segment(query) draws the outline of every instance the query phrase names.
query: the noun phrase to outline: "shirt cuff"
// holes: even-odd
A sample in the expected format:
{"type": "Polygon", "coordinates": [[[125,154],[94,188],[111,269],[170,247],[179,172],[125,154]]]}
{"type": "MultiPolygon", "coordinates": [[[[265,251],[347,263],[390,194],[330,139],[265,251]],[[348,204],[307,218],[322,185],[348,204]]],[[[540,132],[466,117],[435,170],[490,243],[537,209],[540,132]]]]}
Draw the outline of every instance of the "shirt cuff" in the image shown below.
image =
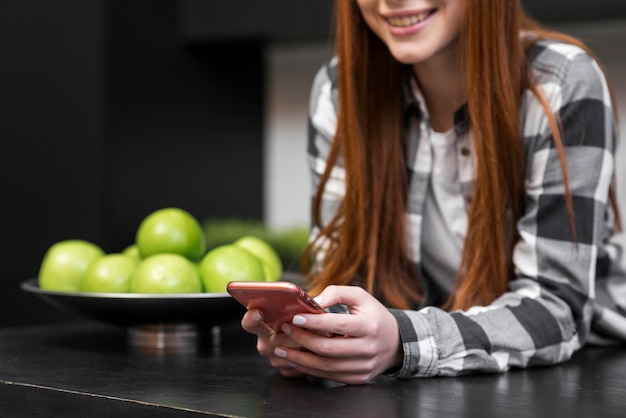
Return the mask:
{"type": "Polygon", "coordinates": [[[392,377],[401,378],[430,377],[437,374],[438,352],[435,338],[429,324],[425,319],[424,314],[417,311],[389,309],[390,313],[394,316],[397,322],[404,354],[403,364],[400,369],[386,372],[385,375],[392,377]]]}

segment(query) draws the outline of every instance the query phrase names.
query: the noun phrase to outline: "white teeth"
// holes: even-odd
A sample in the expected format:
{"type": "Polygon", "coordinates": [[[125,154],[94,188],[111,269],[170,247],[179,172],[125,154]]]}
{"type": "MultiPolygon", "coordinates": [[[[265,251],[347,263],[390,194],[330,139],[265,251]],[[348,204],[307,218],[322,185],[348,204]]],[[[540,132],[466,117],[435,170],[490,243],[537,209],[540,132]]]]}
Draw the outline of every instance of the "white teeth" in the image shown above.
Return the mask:
{"type": "Polygon", "coordinates": [[[426,12],[427,13],[423,13],[415,15],[399,17],[392,17],[388,18],[388,22],[393,26],[400,27],[407,27],[416,24],[425,20],[430,14],[426,12]]]}

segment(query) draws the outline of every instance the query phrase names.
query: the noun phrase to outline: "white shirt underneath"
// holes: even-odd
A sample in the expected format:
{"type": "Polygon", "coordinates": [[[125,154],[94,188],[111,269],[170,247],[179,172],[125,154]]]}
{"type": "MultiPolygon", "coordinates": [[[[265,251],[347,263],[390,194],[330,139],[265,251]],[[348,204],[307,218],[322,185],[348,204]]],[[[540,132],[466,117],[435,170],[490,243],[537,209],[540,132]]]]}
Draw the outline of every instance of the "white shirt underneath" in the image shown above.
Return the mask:
{"type": "Polygon", "coordinates": [[[443,133],[431,131],[429,140],[432,148],[433,158],[433,168],[426,197],[423,215],[421,253],[422,266],[428,277],[432,280],[441,288],[450,290],[461,259],[461,253],[467,228],[467,212],[460,186],[455,143],[456,137],[455,133],[453,129],[443,133]]]}

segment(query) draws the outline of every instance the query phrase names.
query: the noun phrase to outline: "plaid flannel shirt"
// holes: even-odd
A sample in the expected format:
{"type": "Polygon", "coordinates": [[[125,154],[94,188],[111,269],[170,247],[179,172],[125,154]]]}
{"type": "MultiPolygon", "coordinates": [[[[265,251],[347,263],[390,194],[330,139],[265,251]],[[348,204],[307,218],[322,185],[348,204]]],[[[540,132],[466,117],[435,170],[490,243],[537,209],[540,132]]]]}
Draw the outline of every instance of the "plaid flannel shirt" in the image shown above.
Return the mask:
{"type": "MultiPolygon", "coordinates": [[[[608,204],[608,192],[613,173],[616,138],[611,101],[606,81],[596,62],[578,47],[556,41],[540,41],[529,52],[533,71],[552,109],[560,118],[576,222],[578,242],[573,242],[565,203],[562,171],[543,108],[530,91],[522,96],[520,119],[526,162],[526,210],[516,224],[520,237],[513,252],[515,275],[510,281],[508,291],[488,306],[477,306],[465,311],[447,312],[433,305],[416,310],[391,310],[397,321],[404,351],[404,365],[392,375],[399,377],[424,377],[438,375],[456,375],[474,372],[502,372],[510,368],[563,362],[587,342],[608,343],[626,341],[626,273],[621,265],[621,249],[613,242],[612,213],[608,204]]],[[[413,261],[420,265],[420,236],[423,206],[432,166],[432,157],[429,141],[423,140],[429,133],[428,115],[422,98],[417,94],[405,94],[409,138],[406,164],[409,174],[409,195],[406,217],[411,239],[410,250],[413,261]]],[[[336,127],[338,97],[336,79],[337,61],[336,56],[320,69],[313,83],[309,106],[308,155],[314,192],[326,167],[326,159],[336,127]]],[[[470,198],[475,172],[470,126],[462,110],[455,117],[460,189],[466,199],[470,198]]],[[[323,194],[322,205],[322,222],[329,222],[345,194],[345,173],[341,158],[333,168],[323,194]]],[[[415,89],[405,85],[407,93],[415,89]]],[[[314,226],[311,234],[319,232],[314,226]]]]}

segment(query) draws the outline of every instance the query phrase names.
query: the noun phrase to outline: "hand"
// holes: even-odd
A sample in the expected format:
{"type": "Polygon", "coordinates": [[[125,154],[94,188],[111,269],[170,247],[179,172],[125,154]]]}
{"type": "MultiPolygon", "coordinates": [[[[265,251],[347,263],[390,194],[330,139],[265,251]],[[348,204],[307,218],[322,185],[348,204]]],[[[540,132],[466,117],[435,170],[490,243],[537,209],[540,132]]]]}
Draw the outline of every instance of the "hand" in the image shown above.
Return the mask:
{"type": "Polygon", "coordinates": [[[252,309],[245,314],[241,322],[243,329],[249,333],[257,335],[257,349],[260,354],[268,359],[271,365],[277,369],[284,377],[303,377],[305,374],[297,370],[291,362],[275,355],[274,352],[278,346],[296,349],[301,347],[292,341],[289,336],[281,332],[277,333],[268,326],[263,320],[263,312],[258,309],[252,309]]]}
{"type": "Polygon", "coordinates": [[[272,341],[274,348],[274,355],[284,361],[280,365],[290,367],[295,371],[313,376],[350,384],[364,384],[392,367],[397,367],[402,364],[403,354],[397,322],[391,313],[376,299],[360,287],[352,286],[329,286],[315,299],[324,307],[340,304],[346,305],[349,309],[350,314],[300,314],[295,316],[291,324],[283,324],[282,330],[286,338],[279,340],[288,344],[279,343],[278,339],[272,341]],[[335,337],[324,336],[331,334],[335,337]]]}

